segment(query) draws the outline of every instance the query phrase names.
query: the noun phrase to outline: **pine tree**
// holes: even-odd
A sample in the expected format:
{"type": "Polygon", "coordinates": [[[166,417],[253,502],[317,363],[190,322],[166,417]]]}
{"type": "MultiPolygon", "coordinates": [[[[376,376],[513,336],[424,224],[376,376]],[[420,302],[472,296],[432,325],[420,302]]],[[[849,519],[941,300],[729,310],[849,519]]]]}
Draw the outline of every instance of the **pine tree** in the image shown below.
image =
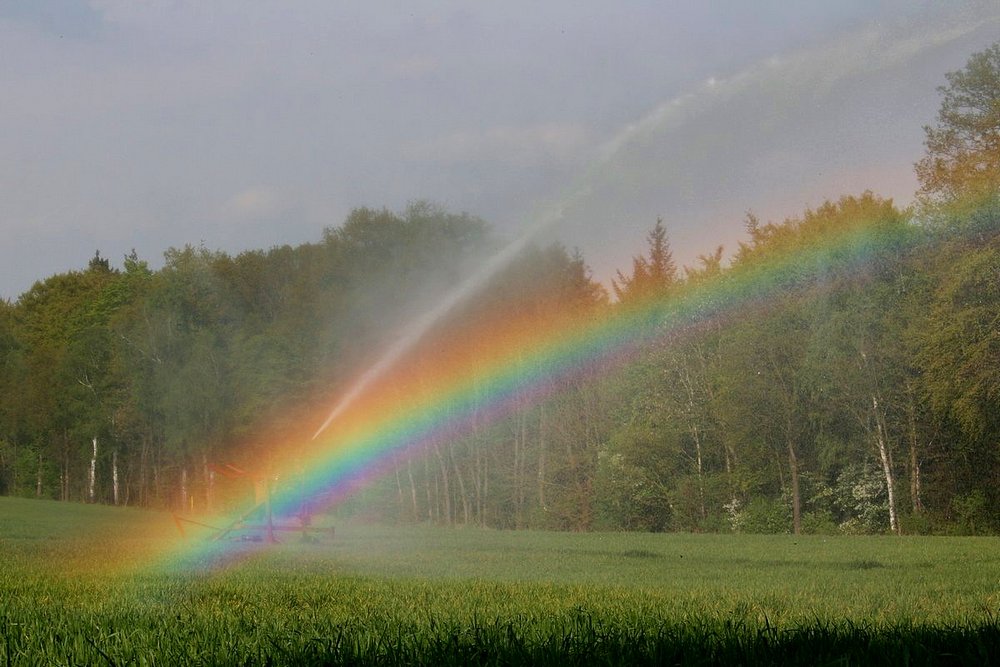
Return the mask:
{"type": "Polygon", "coordinates": [[[641,300],[661,298],[670,293],[677,283],[677,271],[662,218],[658,218],[654,227],[647,236],[647,256],[634,256],[631,276],[627,276],[619,269],[611,284],[619,302],[626,303],[641,300]]]}

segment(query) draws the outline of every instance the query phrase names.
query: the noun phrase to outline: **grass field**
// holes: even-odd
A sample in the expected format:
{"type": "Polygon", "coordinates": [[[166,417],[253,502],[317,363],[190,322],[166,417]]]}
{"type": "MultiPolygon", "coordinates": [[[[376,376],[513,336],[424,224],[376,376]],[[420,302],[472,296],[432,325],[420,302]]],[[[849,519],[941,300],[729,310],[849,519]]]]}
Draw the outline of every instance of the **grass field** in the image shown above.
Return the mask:
{"type": "Polygon", "coordinates": [[[665,534],[572,534],[338,524],[335,538],[312,545],[289,535],[285,544],[254,550],[227,567],[199,556],[197,535],[182,544],[168,514],[0,497],[0,665],[71,664],[676,664],[796,663],[801,664],[983,664],[1000,659],[1000,538],[760,536],[665,534]]]}

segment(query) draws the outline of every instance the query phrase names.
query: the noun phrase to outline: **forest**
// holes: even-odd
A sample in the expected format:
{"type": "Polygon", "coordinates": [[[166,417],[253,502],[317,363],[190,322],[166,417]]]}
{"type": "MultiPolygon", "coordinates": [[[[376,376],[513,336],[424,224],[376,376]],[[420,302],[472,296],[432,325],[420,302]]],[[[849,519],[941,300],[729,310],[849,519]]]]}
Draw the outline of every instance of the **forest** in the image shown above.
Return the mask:
{"type": "MultiPolygon", "coordinates": [[[[402,398],[419,393],[435,369],[470,359],[510,356],[540,332],[624,328],[639,332],[625,352],[550,379],[546,392],[537,392],[532,356],[514,366],[523,383],[509,410],[497,416],[485,409],[470,429],[433,443],[422,455],[404,461],[336,510],[374,520],[517,529],[812,533],[982,534],[1000,532],[1000,248],[1000,51],[999,44],[972,56],[964,69],[948,74],[936,123],[925,128],[926,156],[914,167],[921,186],[915,205],[904,209],[872,192],[846,195],[775,223],[747,214],[744,239],[734,251],[710,249],[692,266],[678,267],[669,245],[669,228],[684,221],[655,221],[633,262],[607,288],[593,280],[584,257],[559,245],[531,245],[439,323],[399,363],[407,372],[375,388],[402,398]]],[[[224,510],[217,466],[260,466],[275,438],[308,440],[333,402],[443,290],[466,279],[505,243],[486,221],[419,201],[398,212],[360,207],[314,242],[231,254],[198,246],[168,249],[158,271],[133,252],[118,266],[97,252],[85,268],[44,278],[13,302],[0,302],[0,495],[202,511],[224,510]]]]}

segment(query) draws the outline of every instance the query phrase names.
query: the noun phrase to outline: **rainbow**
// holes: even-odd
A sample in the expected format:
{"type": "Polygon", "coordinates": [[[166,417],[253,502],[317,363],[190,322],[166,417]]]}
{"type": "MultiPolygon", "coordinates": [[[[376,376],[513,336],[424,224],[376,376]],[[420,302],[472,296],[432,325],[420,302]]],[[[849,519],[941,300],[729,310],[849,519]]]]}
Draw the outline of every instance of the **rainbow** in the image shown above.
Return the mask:
{"type": "MultiPolygon", "coordinates": [[[[651,342],[671,340],[774,302],[776,297],[807,287],[824,276],[834,266],[839,273],[857,274],[879,257],[895,256],[913,243],[915,227],[897,215],[891,222],[863,219],[825,229],[805,245],[792,244],[703,279],[686,283],[675,297],[616,308],[614,313],[588,318],[572,314],[553,317],[548,326],[504,316],[460,341],[436,339],[432,333],[420,348],[350,406],[317,439],[274,454],[285,470],[297,470],[298,482],[287,492],[276,491],[271,510],[279,520],[289,520],[298,513],[303,498],[323,498],[326,504],[337,504],[406,461],[422,455],[436,443],[469,434],[479,425],[501,419],[525,405],[546,398],[576,378],[604,373],[625,363],[651,342]]],[[[198,558],[246,552],[246,546],[194,543],[198,558]]]]}

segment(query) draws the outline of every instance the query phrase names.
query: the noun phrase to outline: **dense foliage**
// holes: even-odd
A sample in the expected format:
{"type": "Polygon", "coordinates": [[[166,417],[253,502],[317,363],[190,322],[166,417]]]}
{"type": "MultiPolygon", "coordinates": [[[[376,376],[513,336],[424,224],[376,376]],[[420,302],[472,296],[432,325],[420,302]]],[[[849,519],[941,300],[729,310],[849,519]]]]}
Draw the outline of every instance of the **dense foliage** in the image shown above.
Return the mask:
{"type": "MultiPolygon", "coordinates": [[[[543,395],[533,390],[531,361],[515,364],[524,379],[505,414],[475,420],[471,430],[434,444],[423,458],[407,460],[342,510],[394,520],[520,528],[787,532],[994,532],[1000,530],[1000,224],[996,185],[997,47],[974,56],[965,72],[950,75],[938,128],[928,128],[928,158],[918,166],[927,205],[903,212],[873,193],[847,196],[776,224],[747,217],[747,238],[727,266],[719,249],[678,273],[663,224],[658,221],[630,272],[617,274],[614,305],[590,277],[583,259],[559,247],[529,248],[444,318],[408,356],[411,381],[392,390],[419,393],[419,377],[473,350],[484,357],[537,331],[594,327],[619,318],[647,328],[629,354],[556,379],[543,395]],[[959,156],[976,153],[967,198],[959,182],[966,166],[949,167],[949,140],[965,137],[959,156]]],[[[262,466],[274,438],[307,440],[331,402],[447,287],[464,281],[499,245],[484,222],[419,203],[399,214],[360,208],[315,243],[230,255],[201,248],[170,249],[158,272],[133,254],[118,269],[97,254],[85,269],[46,278],[12,304],[0,301],[0,494],[201,510],[217,508],[214,465],[262,466]]]]}
{"type": "Polygon", "coordinates": [[[927,203],[949,204],[995,192],[1000,185],[1000,42],[972,56],[964,69],[946,75],[948,84],[939,88],[943,98],[936,125],[924,127],[927,154],[916,166],[916,172],[921,184],[920,197],[927,203]]]}

